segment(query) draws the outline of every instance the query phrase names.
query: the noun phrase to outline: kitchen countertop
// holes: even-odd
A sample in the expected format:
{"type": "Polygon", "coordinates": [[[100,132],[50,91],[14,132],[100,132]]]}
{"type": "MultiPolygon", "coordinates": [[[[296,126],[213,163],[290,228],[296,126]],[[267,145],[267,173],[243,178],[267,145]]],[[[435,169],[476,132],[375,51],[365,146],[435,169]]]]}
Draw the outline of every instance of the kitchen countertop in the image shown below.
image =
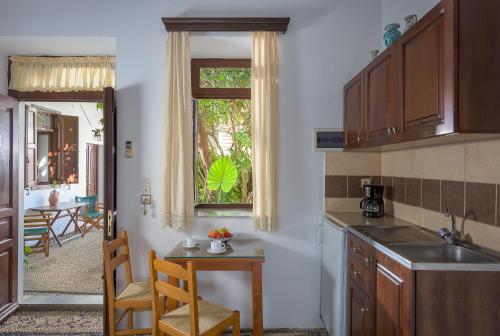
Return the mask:
{"type": "MultiPolygon", "coordinates": [[[[404,266],[413,270],[458,271],[500,271],[500,258],[498,254],[485,250],[478,246],[466,245],[466,248],[482,253],[497,259],[496,262],[480,263],[467,263],[445,262],[436,261],[432,262],[427,261],[423,262],[408,257],[391,248],[391,244],[386,244],[371,238],[366,234],[362,232],[370,229],[367,228],[386,228],[405,227],[413,229],[417,232],[423,230],[432,234],[432,232],[416,225],[393,217],[387,216],[380,218],[369,218],[365,217],[359,212],[325,212],[325,218],[329,219],[342,226],[348,231],[372,246],[377,250],[383,253],[404,266]]],[[[422,246],[422,254],[425,255],[425,248],[422,246]]],[[[442,244],[446,244],[443,240],[442,244]]]]}
{"type": "Polygon", "coordinates": [[[411,223],[406,221],[402,220],[386,215],[380,218],[371,218],[365,217],[359,212],[345,212],[327,211],[325,213],[325,217],[346,228],[351,227],[378,226],[376,227],[393,227],[397,226],[406,227],[416,227],[417,225],[411,223]]]}

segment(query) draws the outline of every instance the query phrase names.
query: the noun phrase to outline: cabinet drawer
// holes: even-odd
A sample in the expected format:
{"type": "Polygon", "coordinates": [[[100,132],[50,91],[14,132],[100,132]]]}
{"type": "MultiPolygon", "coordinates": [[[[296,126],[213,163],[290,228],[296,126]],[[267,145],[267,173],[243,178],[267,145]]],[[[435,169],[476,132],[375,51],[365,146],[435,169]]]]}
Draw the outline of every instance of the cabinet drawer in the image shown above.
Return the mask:
{"type": "Polygon", "coordinates": [[[347,272],[349,277],[361,288],[369,295],[370,290],[369,281],[370,276],[369,273],[369,269],[365,267],[355,258],[351,254],[348,257],[348,268],[347,272]]]}
{"type": "Polygon", "coordinates": [[[347,244],[348,254],[354,257],[362,265],[366,268],[369,269],[371,263],[373,259],[372,254],[373,256],[373,248],[368,244],[352,234],[353,233],[348,233],[347,244]]]}

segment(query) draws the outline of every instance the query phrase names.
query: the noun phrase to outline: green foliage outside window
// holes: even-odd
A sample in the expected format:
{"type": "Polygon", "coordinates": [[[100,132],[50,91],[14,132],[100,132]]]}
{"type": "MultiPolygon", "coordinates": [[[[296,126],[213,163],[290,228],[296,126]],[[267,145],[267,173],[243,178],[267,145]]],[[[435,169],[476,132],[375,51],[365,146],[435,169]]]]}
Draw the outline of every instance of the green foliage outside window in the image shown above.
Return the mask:
{"type": "MultiPolygon", "coordinates": [[[[199,203],[248,203],[252,202],[251,125],[251,101],[247,99],[198,99],[198,131],[196,184],[199,203]],[[236,174],[236,179],[234,183],[226,178],[225,183],[222,183],[221,170],[223,168],[232,175],[236,174]],[[210,170],[218,170],[218,181],[214,174],[210,174],[210,170]],[[217,169],[211,168],[214,164],[225,165],[217,169]],[[217,181],[221,182],[216,189],[217,181]],[[230,168],[233,163],[235,170],[230,168]]],[[[234,88],[250,88],[251,74],[250,69],[220,68],[203,68],[200,72],[200,81],[205,87],[234,88]]]]}
{"type": "Polygon", "coordinates": [[[251,70],[247,68],[210,68],[200,68],[200,87],[205,88],[251,88],[251,70]]]}

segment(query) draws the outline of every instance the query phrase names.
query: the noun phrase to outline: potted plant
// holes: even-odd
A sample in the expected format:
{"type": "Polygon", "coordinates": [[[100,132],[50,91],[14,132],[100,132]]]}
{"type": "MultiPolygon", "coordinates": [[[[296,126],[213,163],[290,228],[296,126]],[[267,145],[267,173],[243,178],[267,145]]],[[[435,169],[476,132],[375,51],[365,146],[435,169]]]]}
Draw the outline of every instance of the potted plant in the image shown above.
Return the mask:
{"type": "Polygon", "coordinates": [[[51,184],[52,190],[49,196],[48,201],[49,201],[49,205],[53,207],[58,205],[59,200],[59,194],[57,190],[55,189],[59,187],[59,183],[58,185],[57,181],[53,180],[51,184]]]}
{"type": "MultiPolygon", "coordinates": [[[[102,117],[99,121],[99,124],[101,126],[90,131],[92,132],[95,139],[99,141],[103,140],[102,139],[102,135],[104,130],[104,120],[102,117]]],[[[96,105],[96,109],[99,111],[103,111],[104,106],[103,103],[104,102],[98,102],[96,105]]]]}

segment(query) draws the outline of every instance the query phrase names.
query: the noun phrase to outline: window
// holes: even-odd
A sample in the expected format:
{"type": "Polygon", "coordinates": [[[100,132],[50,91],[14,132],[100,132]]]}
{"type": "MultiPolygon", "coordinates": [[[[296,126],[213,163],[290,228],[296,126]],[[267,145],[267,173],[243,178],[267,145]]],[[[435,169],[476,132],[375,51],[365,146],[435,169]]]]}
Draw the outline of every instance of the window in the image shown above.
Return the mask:
{"type": "Polygon", "coordinates": [[[34,105],[26,107],[26,136],[25,151],[26,155],[25,164],[25,187],[32,187],[40,185],[47,185],[53,183],[78,183],[78,117],[62,115],[58,112],[34,105]]]}
{"type": "Polygon", "coordinates": [[[195,111],[195,165],[194,170],[196,203],[198,208],[252,208],[252,180],[251,99],[251,59],[192,59],[192,89],[195,111]]]}

